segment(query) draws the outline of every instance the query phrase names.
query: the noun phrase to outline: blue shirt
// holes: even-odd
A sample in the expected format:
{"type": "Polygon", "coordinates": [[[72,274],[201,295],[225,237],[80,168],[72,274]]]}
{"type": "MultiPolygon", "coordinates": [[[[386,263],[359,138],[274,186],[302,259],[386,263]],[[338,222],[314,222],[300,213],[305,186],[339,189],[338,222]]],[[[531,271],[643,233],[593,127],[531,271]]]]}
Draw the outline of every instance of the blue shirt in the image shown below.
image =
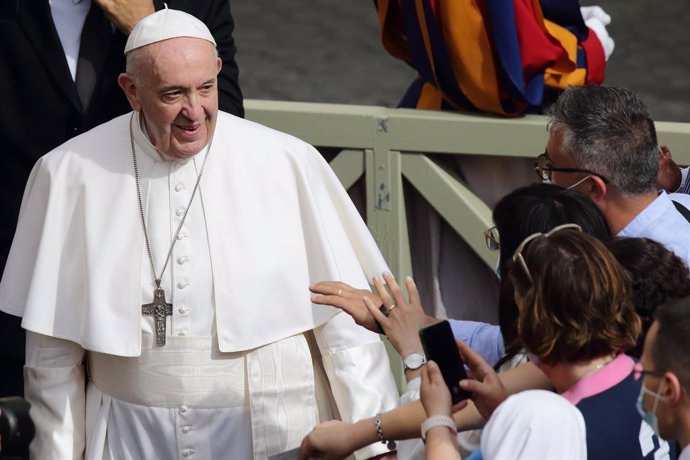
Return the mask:
{"type": "Polygon", "coordinates": [[[690,224],[674,206],[672,199],[682,204],[690,209],[690,196],[676,193],[669,195],[662,191],[656,199],[641,212],[620,231],[617,236],[632,237],[645,237],[656,241],[662,244],[680,258],[690,267],[690,224]]]}
{"type": "Polygon", "coordinates": [[[493,367],[504,354],[504,344],[502,334],[499,326],[480,322],[448,319],[455,338],[464,342],[480,355],[486,361],[493,367]]]}

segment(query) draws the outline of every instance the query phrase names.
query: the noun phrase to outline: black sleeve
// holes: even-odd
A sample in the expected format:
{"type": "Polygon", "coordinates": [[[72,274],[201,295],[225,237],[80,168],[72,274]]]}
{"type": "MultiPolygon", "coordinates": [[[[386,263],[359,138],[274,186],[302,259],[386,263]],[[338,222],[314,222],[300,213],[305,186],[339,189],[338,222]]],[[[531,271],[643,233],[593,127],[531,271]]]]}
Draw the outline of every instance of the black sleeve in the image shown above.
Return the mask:
{"type": "MultiPolygon", "coordinates": [[[[243,98],[238,79],[239,69],[235,60],[236,48],[233,36],[234,22],[231,12],[229,0],[168,0],[167,4],[171,8],[181,10],[193,15],[205,23],[211,32],[216,42],[219,56],[222,61],[222,68],[218,77],[219,99],[219,106],[220,110],[242,117],[244,116],[243,98]]],[[[153,0],[156,10],[163,8],[163,0],[153,0]]]]}
{"type": "Polygon", "coordinates": [[[234,22],[231,12],[229,0],[214,0],[208,17],[201,19],[207,24],[217,43],[218,54],[222,61],[222,68],[218,77],[219,97],[219,108],[224,111],[242,117],[244,116],[243,98],[238,80],[239,70],[235,59],[236,48],[233,36],[234,22]]]}

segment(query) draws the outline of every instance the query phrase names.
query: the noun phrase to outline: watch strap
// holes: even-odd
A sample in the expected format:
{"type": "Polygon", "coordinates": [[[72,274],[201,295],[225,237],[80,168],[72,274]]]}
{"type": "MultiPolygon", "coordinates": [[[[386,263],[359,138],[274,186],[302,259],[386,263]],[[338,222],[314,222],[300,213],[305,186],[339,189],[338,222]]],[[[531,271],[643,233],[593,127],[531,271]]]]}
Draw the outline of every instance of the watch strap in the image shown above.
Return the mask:
{"type": "Polygon", "coordinates": [[[428,418],[422,423],[421,428],[421,436],[423,440],[426,440],[426,435],[428,431],[432,428],[439,426],[443,426],[447,427],[455,434],[457,434],[457,427],[455,422],[450,416],[446,415],[436,415],[428,418]]]}

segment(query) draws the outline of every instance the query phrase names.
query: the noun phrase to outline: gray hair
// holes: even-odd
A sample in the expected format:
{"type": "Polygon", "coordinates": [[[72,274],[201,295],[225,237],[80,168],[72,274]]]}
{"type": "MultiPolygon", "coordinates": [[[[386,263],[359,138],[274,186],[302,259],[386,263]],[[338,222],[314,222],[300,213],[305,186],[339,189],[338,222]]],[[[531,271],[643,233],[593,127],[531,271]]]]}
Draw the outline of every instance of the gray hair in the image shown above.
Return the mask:
{"type": "Polygon", "coordinates": [[[656,179],[658,168],[658,145],[655,127],[648,109],[637,95],[628,89],[602,86],[569,87],[560,96],[548,112],[550,116],[549,128],[561,131],[563,135],[563,147],[566,153],[571,156],[579,168],[587,169],[599,173],[616,186],[624,196],[636,196],[656,190],[656,179]]]}

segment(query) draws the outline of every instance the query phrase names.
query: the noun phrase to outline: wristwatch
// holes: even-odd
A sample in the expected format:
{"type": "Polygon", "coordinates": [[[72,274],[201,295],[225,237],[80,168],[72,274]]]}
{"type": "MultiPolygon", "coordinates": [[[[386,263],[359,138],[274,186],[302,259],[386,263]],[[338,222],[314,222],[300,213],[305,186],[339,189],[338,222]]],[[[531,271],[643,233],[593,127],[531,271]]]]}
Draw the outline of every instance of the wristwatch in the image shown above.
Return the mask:
{"type": "Polygon", "coordinates": [[[422,365],[426,363],[426,358],[423,352],[412,352],[403,359],[404,369],[407,370],[415,370],[419,369],[422,365]]]}

